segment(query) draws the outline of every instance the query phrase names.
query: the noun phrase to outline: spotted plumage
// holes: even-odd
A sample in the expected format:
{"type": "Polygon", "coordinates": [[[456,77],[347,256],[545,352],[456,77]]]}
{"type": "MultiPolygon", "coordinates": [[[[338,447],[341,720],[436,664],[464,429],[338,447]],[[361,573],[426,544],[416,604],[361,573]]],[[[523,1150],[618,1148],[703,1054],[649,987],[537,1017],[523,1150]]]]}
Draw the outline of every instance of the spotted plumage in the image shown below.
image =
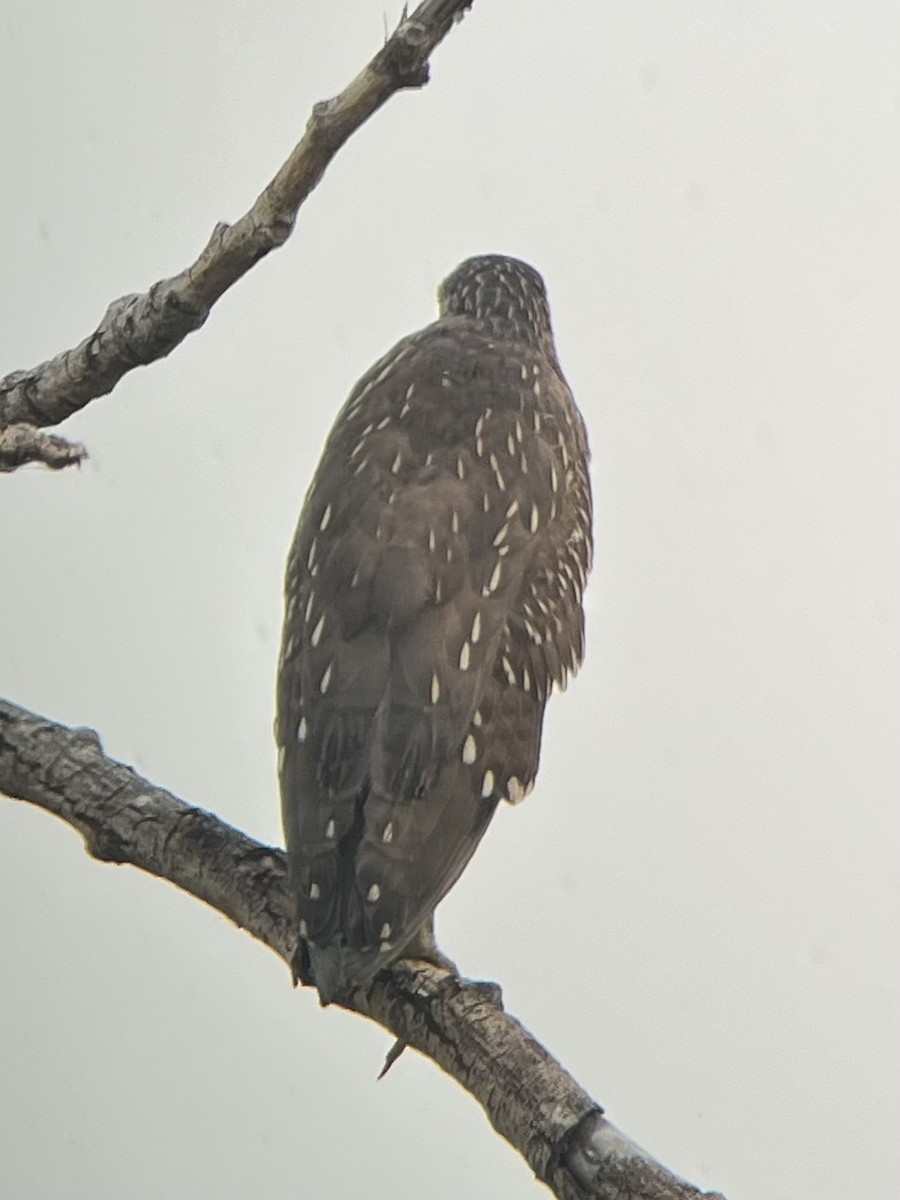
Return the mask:
{"type": "Polygon", "coordinates": [[[442,283],[439,320],[401,341],[360,380],[337,418],[303,509],[288,561],[277,720],[283,817],[303,947],[297,966],[326,1002],[400,955],[468,863],[501,798],[517,804],[531,789],[538,766],[544,707],[553,685],[563,688],[584,655],[582,596],[591,559],[591,501],[585,428],[557,362],[543,280],[530,266],[511,258],[487,256],[467,260],[442,283]]]}

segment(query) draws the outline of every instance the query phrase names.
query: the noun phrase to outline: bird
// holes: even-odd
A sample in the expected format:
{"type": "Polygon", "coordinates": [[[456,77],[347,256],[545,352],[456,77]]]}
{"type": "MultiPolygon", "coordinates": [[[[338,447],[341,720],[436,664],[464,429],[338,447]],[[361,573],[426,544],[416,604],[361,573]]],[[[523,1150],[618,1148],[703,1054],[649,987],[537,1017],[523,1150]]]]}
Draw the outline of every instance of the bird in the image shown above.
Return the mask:
{"type": "Polygon", "coordinates": [[[338,414],[305,500],[286,564],[284,621],[277,684],[276,734],[283,821],[298,934],[295,976],[316,986],[323,1006],[347,996],[399,958],[421,958],[454,969],[434,943],[433,911],[464,870],[502,800],[515,805],[531,791],[538,769],[545,704],[579,667],[584,656],[584,591],[592,559],[592,503],[587,432],[557,358],[546,288],[538,271],[519,259],[495,254],[467,258],[438,287],[438,319],[400,341],[362,376],[338,414]]]}

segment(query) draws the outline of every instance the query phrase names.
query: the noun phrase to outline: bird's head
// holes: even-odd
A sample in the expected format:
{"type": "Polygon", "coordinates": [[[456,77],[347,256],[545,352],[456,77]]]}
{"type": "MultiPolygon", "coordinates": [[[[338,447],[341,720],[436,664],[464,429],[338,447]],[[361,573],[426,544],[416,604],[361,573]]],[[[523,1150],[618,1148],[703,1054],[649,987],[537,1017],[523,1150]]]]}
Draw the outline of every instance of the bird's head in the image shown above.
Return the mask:
{"type": "Polygon", "coordinates": [[[469,316],[479,319],[512,322],[525,336],[528,341],[536,340],[552,344],[552,333],[546,289],[542,277],[532,266],[518,259],[499,255],[485,255],[470,258],[461,263],[443,282],[438,290],[440,316],[469,316]]]}

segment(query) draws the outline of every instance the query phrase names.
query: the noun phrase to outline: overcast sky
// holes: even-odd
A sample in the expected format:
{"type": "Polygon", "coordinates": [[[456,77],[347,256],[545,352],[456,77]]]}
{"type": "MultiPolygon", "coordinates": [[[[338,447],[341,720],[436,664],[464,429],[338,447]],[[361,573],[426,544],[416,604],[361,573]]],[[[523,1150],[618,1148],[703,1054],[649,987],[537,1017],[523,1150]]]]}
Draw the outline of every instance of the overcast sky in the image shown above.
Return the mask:
{"type": "MultiPolygon", "coordinates": [[[[539,786],[524,806],[502,812],[438,918],[442,943],[469,975],[502,981],[507,1005],[606,1107],[612,1120],[677,1171],[736,1200],[831,1200],[899,1194],[900,666],[898,662],[900,310],[900,14],[895,1],[844,3],[479,0],[434,56],[430,87],[395,97],[345,148],[303,210],[294,237],[224,297],[201,332],[63,427],[92,451],[84,469],[52,475],[35,468],[0,479],[0,693],[59,721],[97,728],[107,752],[262,840],[281,842],[271,721],[284,559],[305,490],[334,415],[358,376],[402,335],[434,318],[436,284],[464,256],[496,250],[529,259],[547,279],[561,360],[590,429],[597,518],[586,668],[549,708],[539,786]]],[[[284,965],[209,909],[138,871],[90,862],[73,832],[35,808],[0,800],[0,1197],[4,1200],[454,1199],[545,1195],[456,1084],[410,1052],[377,1084],[388,1035],[291,988],[284,965]]],[[[0,13],[0,373],[36,363],[86,336],[112,299],[181,269],[198,254],[214,225],[243,213],[302,133],[311,104],[339,92],[379,46],[401,9],[382,0],[4,1],[0,13]]]]}

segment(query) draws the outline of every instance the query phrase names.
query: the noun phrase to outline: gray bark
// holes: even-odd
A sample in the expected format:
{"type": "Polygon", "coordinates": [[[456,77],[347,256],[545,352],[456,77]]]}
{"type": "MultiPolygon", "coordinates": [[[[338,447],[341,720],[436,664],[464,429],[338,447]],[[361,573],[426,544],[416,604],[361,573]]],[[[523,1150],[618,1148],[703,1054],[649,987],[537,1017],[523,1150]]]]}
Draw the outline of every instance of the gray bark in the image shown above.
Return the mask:
{"type": "Polygon", "coordinates": [[[112,302],[95,330],[79,344],[30,369],[16,370],[0,380],[0,470],[9,471],[29,461],[59,468],[86,456],[83,447],[68,447],[63,438],[42,438],[20,428],[55,426],[99,396],[108,395],[128,371],[163,358],[205,322],[214,303],[257,262],[285,242],[293,231],[299,210],[341,147],[391,96],[402,89],[422,87],[429,80],[429,56],[474,0],[424,0],[387,40],[384,46],[338,96],[315,105],[302,138],[250,209],[232,225],[219,223],[198,258],[176,276],[158,281],[145,293],[128,295],[112,302]],[[27,455],[20,451],[27,441],[27,455]]]}
{"type": "MultiPolygon", "coordinates": [[[[341,1005],[380,1024],[402,1043],[421,1051],[479,1101],[493,1127],[520,1153],[538,1178],[563,1200],[722,1200],[675,1177],[606,1120],[602,1109],[523,1026],[504,1010],[498,986],[459,979],[426,963],[405,961],[378,975],[371,984],[359,988],[341,1005]]],[[[297,942],[283,851],[255,842],[205,810],[193,807],[104,754],[98,737],[92,730],[66,728],[0,699],[0,792],[43,808],[68,823],[82,835],[89,854],[100,861],[130,864],[164,879],[215,908],[291,965],[297,942]]]]}

